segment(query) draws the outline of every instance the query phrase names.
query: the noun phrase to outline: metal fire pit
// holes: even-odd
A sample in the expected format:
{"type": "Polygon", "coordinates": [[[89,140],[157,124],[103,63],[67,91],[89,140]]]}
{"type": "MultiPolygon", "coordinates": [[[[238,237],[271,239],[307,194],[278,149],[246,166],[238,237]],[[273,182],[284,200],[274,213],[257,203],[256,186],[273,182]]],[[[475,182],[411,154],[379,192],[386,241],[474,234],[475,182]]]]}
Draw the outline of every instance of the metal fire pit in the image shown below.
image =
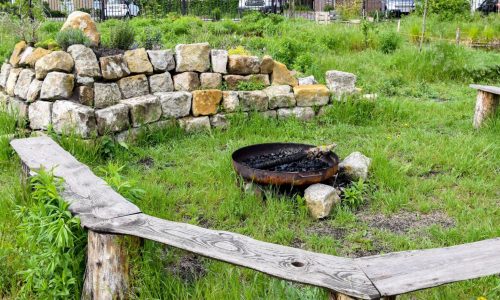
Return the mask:
{"type": "Polygon", "coordinates": [[[274,153],[280,150],[289,150],[293,151],[306,150],[315,146],[306,144],[288,143],[268,143],[253,145],[241,148],[235,151],[232,155],[233,166],[238,174],[247,180],[262,184],[304,186],[321,182],[334,176],[338,170],[339,159],[335,152],[320,158],[329,165],[327,168],[304,172],[285,172],[264,170],[252,168],[243,162],[249,158],[265,154],[274,153]]]}

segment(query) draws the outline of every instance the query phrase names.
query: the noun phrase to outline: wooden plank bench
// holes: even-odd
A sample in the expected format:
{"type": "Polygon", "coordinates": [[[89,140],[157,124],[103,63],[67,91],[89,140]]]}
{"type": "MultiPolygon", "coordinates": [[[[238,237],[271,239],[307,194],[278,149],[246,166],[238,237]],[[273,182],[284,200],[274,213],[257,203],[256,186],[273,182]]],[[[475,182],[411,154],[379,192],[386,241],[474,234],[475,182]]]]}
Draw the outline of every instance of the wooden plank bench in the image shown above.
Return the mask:
{"type": "Polygon", "coordinates": [[[476,100],[475,112],[474,116],[473,125],[476,128],[480,128],[484,120],[491,116],[495,114],[497,108],[500,101],[500,87],[480,85],[471,84],[470,87],[477,90],[478,92],[476,100]]]}
{"type": "Polygon", "coordinates": [[[88,167],[82,164],[48,137],[32,138],[13,140],[11,144],[21,159],[24,171],[33,173],[42,167],[53,170],[54,174],[64,179],[64,190],[61,195],[70,203],[70,211],[81,219],[82,225],[89,230],[87,264],[83,295],[83,299],[110,299],[126,297],[128,282],[126,251],[120,239],[125,235],[148,239],[228,263],[249,268],[283,279],[329,289],[336,299],[393,299],[396,295],[458,281],[500,273],[500,238],[444,248],[399,252],[353,259],[318,253],[260,241],[236,233],[207,229],[188,224],[169,221],[144,214],[140,209],[112,190],[104,181],[93,174],[88,167]]]}

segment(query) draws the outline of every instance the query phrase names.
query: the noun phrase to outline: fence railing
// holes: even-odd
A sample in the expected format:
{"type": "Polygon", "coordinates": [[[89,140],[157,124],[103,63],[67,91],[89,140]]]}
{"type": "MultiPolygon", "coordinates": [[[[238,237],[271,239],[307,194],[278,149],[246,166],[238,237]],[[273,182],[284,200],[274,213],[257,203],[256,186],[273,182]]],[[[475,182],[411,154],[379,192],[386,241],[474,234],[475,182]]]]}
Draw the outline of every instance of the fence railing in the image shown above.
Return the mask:
{"type": "Polygon", "coordinates": [[[68,202],[71,213],[81,219],[81,224],[89,231],[87,261],[83,294],[82,299],[126,299],[128,284],[128,260],[122,234],[148,239],[231,264],[250,268],[283,279],[303,283],[328,289],[336,299],[394,299],[396,295],[458,281],[481,277],[500,273],[500,238],[491,239],[452,247],[398,252],[352,259],[317,253],[256,240],[236,233],[207,229],[189,224],[174,222],[147,215],[108,186],[105,181],[94,175],[89,168],[78,161],[47,136],[14,140],[10,143],[21,159],[26,176],[36,173],[39,168],[51,169],[56,177],[64,178],[64,189],[61,196],[68,202]]]}

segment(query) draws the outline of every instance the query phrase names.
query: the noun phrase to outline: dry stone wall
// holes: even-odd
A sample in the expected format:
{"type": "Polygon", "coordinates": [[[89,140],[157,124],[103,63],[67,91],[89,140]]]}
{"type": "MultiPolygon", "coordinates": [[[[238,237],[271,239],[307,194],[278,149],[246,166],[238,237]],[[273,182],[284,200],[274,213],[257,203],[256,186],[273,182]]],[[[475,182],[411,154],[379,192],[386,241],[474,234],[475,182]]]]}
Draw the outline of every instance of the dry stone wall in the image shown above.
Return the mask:
{"type": "Polygon", "coordinates": [[[317,84],[313,77],[296,79],[284,64],[275,61],[269,56],[262,57],[239,55],[229,55],[226,50],[212,49],[208,43],[186,44],[177,45],[174,50],[146,50],[142,48],[126,51],[122,54],[98,58],[92,49],[82,45],[72,45],[65,51],[52,51],[30,47],[22,41],[16,45],[9,61],[3,64],[0,71],[0,100],[9,111],[27,119],[31,130],[46,130],[51,126],[55,132],[62,134],[72,131],[85,138],[101,135],[114,134],[121,137],[143,126],[170,124],[174,121],[187,130],[209,129],[213,127],[223,127],[228,125],[228,115],[239,112],[246,116],[250,112],[257,112],[266,117],[283,119],[293,117],[308,121],[316,115],[314,108],[329,105],[343,93],[353,93],[356,78],[353,74],[329,70],[326,75],[327,85],[317,84]],[[240,83],[249,81],[265,86],[264,90],[248,91],[236,91],[240,83]]]}

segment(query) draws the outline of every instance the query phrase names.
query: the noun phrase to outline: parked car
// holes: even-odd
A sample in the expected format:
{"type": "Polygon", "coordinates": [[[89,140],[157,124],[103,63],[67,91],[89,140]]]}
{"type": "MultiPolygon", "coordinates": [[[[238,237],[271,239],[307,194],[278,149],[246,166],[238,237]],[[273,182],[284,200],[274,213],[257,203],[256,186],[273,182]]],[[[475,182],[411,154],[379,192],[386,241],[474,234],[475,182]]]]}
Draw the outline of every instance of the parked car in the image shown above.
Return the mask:
{"type": "Polygon", "coordinates": [[[415,5],[414,0],[385,0],[387,1],[383,2],[384,7],[383,8],[386,13],[386,15],[395,15],[398,17],[402,14],[408,14],[415,10],[415,5]]]}
{"type": "Polygon", "coordinates": [[[260,11],[264,13],[281,13],[283,12],[282,1],[280,0],[239,0],[239,2],[238,9],[240,13],[244,11],[260,11]]]}
{"type": "MultiPolygon", "coordinates": [[[[105,17],[123,18],[126,17],[134,17],[138,15],[140,10],[138,5],[136,5],[133,1],[127,0],[109,0],[103,3],[105,7],[104,11],[105,17]]],[[[95,0],[94,3],[94,10],[102,10],[102,0],[95,0]]]]}
{"type": "Polygon", "coordinates": [[[498,0],[484,0],[479,6],[477,9],[477,10],[486,14],[500,11],[500,1],[498,0]]]}

